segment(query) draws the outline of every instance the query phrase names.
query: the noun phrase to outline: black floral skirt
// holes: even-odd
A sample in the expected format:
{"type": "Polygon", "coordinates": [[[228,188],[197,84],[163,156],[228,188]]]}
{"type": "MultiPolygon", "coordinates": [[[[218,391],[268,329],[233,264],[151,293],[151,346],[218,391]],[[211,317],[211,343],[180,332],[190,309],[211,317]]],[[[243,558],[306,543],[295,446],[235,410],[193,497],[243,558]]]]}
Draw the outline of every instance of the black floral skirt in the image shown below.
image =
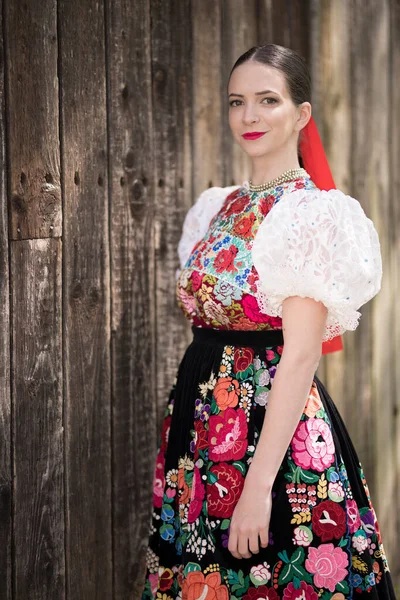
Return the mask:
{"type": "Polygon", "coordinates": [[[302,415],[273,484],[268,546],[247,559],[236,559],[227,548],[232,514],[242,490],[247,472],[258,442],[273,380],[283,349],[282,331],[225,331],[193,327],[193,340],[185,352],[169,397],[160,437],[154,477],[153,509],[150,528],[146,575],[142,599],[171,600],[177,598],[188,600],[279,600],[343,600],[349,598],[396,598],[376,516],[363,470],[349,435],[334,403],[320,380],[315,375],[302,415]]]}

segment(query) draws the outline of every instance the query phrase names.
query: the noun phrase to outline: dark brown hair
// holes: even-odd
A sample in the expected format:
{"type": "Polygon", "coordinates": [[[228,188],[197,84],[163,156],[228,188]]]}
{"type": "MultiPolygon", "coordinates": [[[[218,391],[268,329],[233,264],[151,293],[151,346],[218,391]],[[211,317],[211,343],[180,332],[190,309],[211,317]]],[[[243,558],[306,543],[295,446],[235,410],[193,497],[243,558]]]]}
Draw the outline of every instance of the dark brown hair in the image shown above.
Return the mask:
{"type": "MultiPolygon", "coordinates": [[[[284,75],[289,94],[296,107],[304,102],[311,102],[311,77],[309,69],[305,60],[298,52],[286,47],[274,44],[267,44],[265,45],[252,47],[240,56],[232,67],[228,80],[228,85],[232,73],[235,68],[248,61],[255,61],[274,68],[278,70],[284,75]]],[[[301,132],[298,140],[300,141],[301,132]]]]}

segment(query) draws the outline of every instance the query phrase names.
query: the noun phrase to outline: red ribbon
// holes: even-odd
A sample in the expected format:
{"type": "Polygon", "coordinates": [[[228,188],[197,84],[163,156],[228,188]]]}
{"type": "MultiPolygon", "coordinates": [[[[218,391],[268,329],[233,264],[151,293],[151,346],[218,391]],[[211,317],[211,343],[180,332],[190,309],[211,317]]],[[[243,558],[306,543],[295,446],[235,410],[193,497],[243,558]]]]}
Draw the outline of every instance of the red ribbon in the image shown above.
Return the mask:
{"type": "MultiPolygon", "coordinates": [[[[318,130],[317,126],[312,116],[306,126],[302,129],[300,139],[300,150],[303,166],[310,176],[312,180],[319,189],[324,190],[336,189],[335,184],[329,166],[318,130]]],[[[322,354],[326,354],[344,349],[341,335],[330,340],[322,343],[322,354]]]]}

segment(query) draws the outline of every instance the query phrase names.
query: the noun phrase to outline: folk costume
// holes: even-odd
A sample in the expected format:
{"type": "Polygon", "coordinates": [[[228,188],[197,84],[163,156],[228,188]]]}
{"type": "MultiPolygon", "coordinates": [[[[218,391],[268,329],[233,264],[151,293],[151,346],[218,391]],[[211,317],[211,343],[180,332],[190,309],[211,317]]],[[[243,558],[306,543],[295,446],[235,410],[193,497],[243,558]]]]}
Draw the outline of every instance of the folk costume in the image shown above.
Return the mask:
{"type": "Polygon", "coordinates": [[[246,474],[257,446],[273,380],[283,352],[282,301],[289,296],[311,297],[324,303],[328,310],[322,353],[341,350],[343,332],[357,328],[361,314],[358,309],[376,295],[381,287],[382,267],[378,233],[357,200],[335,188],[313,118],[304,130],[301,148],[302,168],[288,173],[261,191],[247,181],[240,186],[213,187],[202,192],[186,216],[178,249],[180,263],[176,284],[177,302],[192,325],[193,338],[180,363],[166,405],[154,476],[154,492],[143,600],[260,600],[344,600],[348,598],[395,599],[390,571],[366,478],[349,434],[334,403],[315,374],[302,415],[273,484],[268,546],[247,559],[235,559],[228,549],[231,517],[244,485],[246,474]]]}

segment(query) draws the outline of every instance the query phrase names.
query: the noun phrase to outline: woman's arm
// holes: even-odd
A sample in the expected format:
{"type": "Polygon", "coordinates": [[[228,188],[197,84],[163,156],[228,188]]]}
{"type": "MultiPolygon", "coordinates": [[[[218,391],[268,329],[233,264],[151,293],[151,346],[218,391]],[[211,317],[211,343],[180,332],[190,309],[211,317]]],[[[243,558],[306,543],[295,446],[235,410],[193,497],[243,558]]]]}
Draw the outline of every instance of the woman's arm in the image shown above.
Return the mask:
{"type": "Polygon", "coordinates": [[[309,298],[290,297],[284,300],[282,307],[282,326],[284,338],[284,346],[282,355],[276,371],[269,397],[261,433],[249,472],[256,477],[258,482],[267,488],[271,488],[275,478],[302,414],[321,355],[322,341],[328,309],[321,303],[309,298]]]}
{"type": "Polygon", "coordinates": [[[236,558],[247,558],[251,556],[249,550],[254,553],[259,551],[258,535],[264,548],[268,543],[268,533],[271,504],[270,496],[273,483],[301,417],[321,355],[322,341],[327,315],[327,309],[325,305],[310,298],[302,298],[296,296],[285,299],[282,305],[282,324],[284,339],[283,353],[277,368],[269,396],[262,429],[251,465],[247,474],[243,491],[232,517],[228,548],[236,558]]]}

